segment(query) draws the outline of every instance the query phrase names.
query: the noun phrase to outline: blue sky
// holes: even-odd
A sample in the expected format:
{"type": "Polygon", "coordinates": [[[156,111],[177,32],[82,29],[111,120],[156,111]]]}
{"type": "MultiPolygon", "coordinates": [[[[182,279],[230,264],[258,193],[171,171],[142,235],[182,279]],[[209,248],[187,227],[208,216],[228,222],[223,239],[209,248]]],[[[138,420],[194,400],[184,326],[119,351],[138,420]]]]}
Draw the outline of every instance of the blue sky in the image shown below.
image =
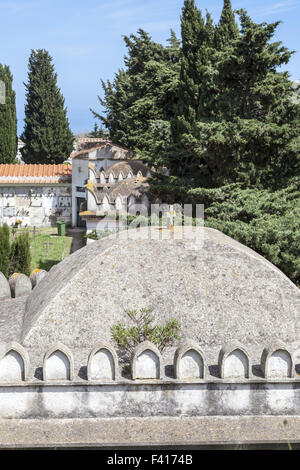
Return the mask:
{"type": "MultiPolygon", "coordinates": [[[[14,88],[17,94],[18,130],[21,134],[23,127],[25,92],[23,82],[27,80],[27,65],[31,49],[45,48],[53,58],[58,78],[58,83],[64,96],[72,130],[76,133],[93,129],[94,119],[88,108],[99,109],[97,95],[102,93],[100,79],[112,79],[114,74],[123,63],[123,57],[126,52],[123,41],[122,35],[136,32],[139,27],[149,32],[155,41],[165,43],[171,27],[180,35],[180,16],[183,0],[40,0],[0,0],[0,63],[9,65],[14,77],[14,88]]],[[[277,29],[276,40],[281,40],[288,49],[297,51],[286,68],[295,80],[300,78],[300,38],[299,31],[300,9],[300,0],[232,0],[233,9],[244,8],[256,22],[271,22],[279,20],[283,22],[277,29]]],[[[197,5],[204,12],[206,8],[212,13],[214,20],[218,21],[224,0],[196,0],[197,5]]]]}

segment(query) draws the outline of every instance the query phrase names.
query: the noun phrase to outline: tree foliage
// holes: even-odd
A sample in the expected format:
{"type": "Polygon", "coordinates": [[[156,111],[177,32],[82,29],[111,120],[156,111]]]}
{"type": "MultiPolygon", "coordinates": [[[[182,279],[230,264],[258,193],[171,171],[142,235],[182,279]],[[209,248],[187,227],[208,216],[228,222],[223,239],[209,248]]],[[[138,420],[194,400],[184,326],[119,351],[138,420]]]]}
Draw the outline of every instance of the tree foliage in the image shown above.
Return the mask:
{"type": "Polygon", "coordinates": [[[19,235],[18,235],[11,245],[9,274],[18,273],[22,273],[29,276],[31,271],[31,260],[30,245],[28,233],[24,233],[19,235]]]}
{"type": "Polygon", "coordinates": [[[9,228],[7,224],[3,224],[0,228],[0,272],[2,272],[7,278],[8,276],[10,261],[10,233],[9,228]]]}
{"type": "Polygon", "coordinates": [[[154,164],[162,163],[162,156],[170,138],[170,118],[174,112],[174,104],[177,98],[177,90],[179,66],[179,42],[173,30],[166,47],[154,42],[144,30],[140,29],[136,35],[124,36],[124,40],[129,54],[125,58],[125,68],[118,71],[113,82],[102,82],[105,98],[97,97],[104,109],[104,115],[92,110],[95,117],[100,119],[109,131],[111,139],[115,142],[130,148],[138,150],[143,156],[154,164]]]}
{"type": "Polygon", "coordinates": [[[67,117],[67,111],[64,105],[64,99],[57,85],[57,75],[54,70],[51,57],[47,51],[42,49],[35,50],[37,51],[32,50],[29,60],[28,73],[28,82],[25,86],[27,91],[26,95],[27,101],[25,108],[25,126],[22,139],[26,145],[21,150],[25,163],[33,163],[56,164],[64,162],[69,156],[73,149],[73,137],[67,117]]]}
{"type": "Polygon", "coordinates": [[[219,23],[215,25],[209,13],[203,15],[196,5],[195,0],[184,0],[181,18],[181,44],[173,34],[167,47],[153,42],[147,33],[141,30],[125,40],[128,50],[125,67],[116,74],[114,82],[103,84],[105,98],[100,101],[105,111],[105,117],[98,115],[110,132],[113,140],[136,150],[154,166],[167,166],[170,170],[169,178],[158,174],[151,179],[151,191],[168,203],[197,203],[205,205],[206,224],[217,228],[259,252],[280,268],[299,285],[300,260],[299,225],[300,130],[300,85],[291,82],[289,74],[281,68],[289,62],[293,53],[273,38],[280,22],[256,24],[243,9],[233,13],[230,0],[225,0],[219,23]],[[235,22],[238,14],[239,26],[235,22]]]}
{"type": "Polygon", "coordinates": [[[135,347],[142,342],[148,340],[157,346],[160,351],[163,351],[167,346],[171,346],[175,340],[179,340],[179,332],[181,327],[179,323],[176,319],[169,320],[163,325],[159,325],[155,324],[155,319],[153,315],[151,315],[152,309],[150,308],[143,308],[138,311],[136,310],[126,310],[125,312],[133,324],[131,327],[127,327],[124,323],[120,322],[112,326],[111,331],[112,338],[120,349],[125,355],[125,362],[130,360],[130,357],[133,352],[135,347]]]}
{"type": "Polygon", "coordinates": [[[0,64],[0,81],[4,83],[5,91],[5,103],[0,103],[0,163],[13,163],[16,157],[17,149],[17,123],[16,114],[15,93],[12,87],[13,78],[8,66],[4,66],[0,64]]]}

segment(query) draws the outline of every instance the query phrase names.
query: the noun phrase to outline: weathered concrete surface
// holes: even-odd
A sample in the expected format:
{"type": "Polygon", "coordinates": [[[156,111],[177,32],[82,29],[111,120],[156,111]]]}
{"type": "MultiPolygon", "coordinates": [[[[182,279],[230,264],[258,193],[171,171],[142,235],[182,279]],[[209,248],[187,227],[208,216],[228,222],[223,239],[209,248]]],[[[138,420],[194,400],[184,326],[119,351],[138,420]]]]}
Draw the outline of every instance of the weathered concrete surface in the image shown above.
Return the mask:
{"type": "Polygon", "coordinates": [[[25,386],[1,385],[0,390],[0,419],[63,418],[84,418],[97,417],[106,418],[135,417],[146,418],[152,416],[178,417],[191,416],[235,416],[239,415],[272,416],[280,415],[291,416],[300,416],[300,382],[270,383],[174,383],[158,384],[145,382],[138,384],[128,383],[76,385],[46,384],[42,386],[30,384],[25,386]]]}
{"type": "Polygon", "coordinates": [[[7,299],[8,299],[11,297],[11,293],[9,284],[6,278],[2,272],[0,272],[0,301],[7,299]]]}
{"type": "Polygon", "coordinates": [[[10,447],[89,446],[108,446],[116,449],[129,444],[136,446],[149,445],[165,446],[170,445],[235,444],[281,442],[290,443],[299,442],[300,416],[286,417],[285,416],[271,417],[258,416],[215,417],[155,418],[73,419],[0,420],[0,447],[10,447]]]}
{"type": "Polygon", "coordinates": [[[111,341],[110,327],[120,321],[128,322],[124,310],[151,306],[156,320],[160,323],[175,317],[182,325],[181,341],[186,337],[195,340],[204,351],[209,364],[216,364],[218,351],[227,342],[235,340],[244,345],[254,361],[259,364],[263,347],[277,338],[300,350],[300,291],[282,272],[256,253],[216,230],[197,228],[196,240],[186,239],[153,240],[148,238],[137,241],[133,239],[124,239],[125,235],[136,236],[137,231],[121,232],[119,240],[114,237],[100,240],[76,252],[51,269],[47,277],[43,279],[28,298],[22,331],[21,341],[37,358],[57,340],[65,344],[73,351],[78,368],[86,363],[86,355],[98,341],[111,341]],[[204,232],[204,242],[201,248],[201,236],[204,232]]]}
{"type": "Polygon", "coordinates": [[[14,299],[10,299],[0,302],[0,342],[5,343],[14,340],[18,340],[20,336],[23,322],[23,318],[25,310],[25,306],[27,298],[26,296],[14,299]]]}
{"type": "Polygon", "coordinates": [[[32,284],[32,288],[33,288],[44,278],[47,273],[47,271],[40,269],[35,269],[30,275],[30,280],[32,284]]]}

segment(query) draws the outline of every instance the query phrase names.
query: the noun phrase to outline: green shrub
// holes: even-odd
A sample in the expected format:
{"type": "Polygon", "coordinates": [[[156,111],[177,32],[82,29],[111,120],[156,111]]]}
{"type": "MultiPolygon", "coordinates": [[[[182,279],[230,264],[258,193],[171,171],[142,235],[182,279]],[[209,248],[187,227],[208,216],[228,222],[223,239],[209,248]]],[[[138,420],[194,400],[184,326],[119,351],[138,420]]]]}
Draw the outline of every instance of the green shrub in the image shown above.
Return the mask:
{"type": "Polygon", "coordinates": [[[154,324],[154,316],[151,315],[152,309],[150,308],[143,308],[138,311],[136,310],[125,310],[125,312],[133,323],[132,327],[126,327],[124,323],[120,322],[111,327],[111,333],[113,341],[116,343],[120,351],[124,353],[123,362],[128,363],[135,347],[140,343],[147,340],[156,345],[161,352],[168,346],[171,346],[175,340],[179,340],[179,333],[181,326],[175,318],[168,321],[163,325],[154,324]]]}
{"type": "Polygon", "coordinates": [[[10,233],[9,228],[7,224],[4,224],[4,225],[0,227],[0,272],[2,272],[7,278],[8,276],[10,260],[10,233]]]}
{"type": "Polygon", "coordinates": [[[29,276],[31,271],[31,260],[30,247],[29,236],[27,232],[21,234],[16,238],[12,244],[11,248],[10,257],[10,261],[9,274],[16,272],[22,273],[29,276]]]}

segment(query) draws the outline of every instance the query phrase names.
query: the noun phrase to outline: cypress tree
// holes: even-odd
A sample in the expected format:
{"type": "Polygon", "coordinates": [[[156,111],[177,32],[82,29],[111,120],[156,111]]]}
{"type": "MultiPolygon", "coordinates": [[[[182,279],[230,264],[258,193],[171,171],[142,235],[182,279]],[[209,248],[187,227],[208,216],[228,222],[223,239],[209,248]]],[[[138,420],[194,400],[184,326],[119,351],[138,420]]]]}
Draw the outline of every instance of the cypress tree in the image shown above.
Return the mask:
{"type": "Polygon", "coordinates": [[[10,261],[10,233],[9,228],[7,224],[3,224],[0,228],[0,272],[2,272],[7,278],[8,276],[9,267],[10,261]]]}
{"type": "Polygon", "coordinates": [[[178,114],[172,125],[174,143],[169,153],[169,167],[174,175],[187,178],[192,186],[209,186],[213,187],[234,182],[242,182],[245,186],[258,185],[264,187],[286,185],[291,177],[299,175],[299,162],[300,110],[299,103],[295,102],[295,90],[287,72],[278,71],[278,67],[288,62],[292,53],[282,46],[280,42],[270,42],[279,23],[265,24],[255,24],[244,10],[239,11],[241,27],[240,33],[236,35],[229,2],[224,5],[223,15],[216,36],[221,32],[224,42],[220,50],[212,47],[212,25],[209,17],[204,21],[193,0],[185,0],[182,18],[182,55],[178,105],[178,114]]]}
{"type": "Polygon", "coordinates": [[[104,99],[98,98],[105,111],[104,116],[92,110],[95,117],[101,120],[109,131],[111,139],[117,143],[136,150],[154,165],[159,165],[165,148],[170,138],[170,116],[174,114],[174,108],[177,97],[177,92],[179,72],[179,42],[173,30],[166,46],[155,43],[146,32],[141,29],[135,35],[125,36],[124,38],[128,52],[125,58],[125,68],[118,71],[113,82],[102,83],[104,94],[104,99]]]}
{"type": "Polygon", "coordinates": [[[222,52],[216,54],[216,59],[213,65],[215,72],[216,95],[209,119],[200,119],[198,125],[200,138],[197,149],[201,148],[202,157],[205,161],[209,176],[205,183],[214,186],[239,181],[248,186],[276,187],[287,184],[289,178],[299,175],[300,131],[300,110],[299,103],[295,102],[293,85],[287,72],[278,71],[278,67],[289,62],[292,53],[278,42],[270,42],[280,22],[255,24],[244,10],[239,11],[241,26],[240,36],[223,46],[222,52]]]}
{"type": "Polygon", "coordinates": [[[25,274],[25,275],[29,276],[31,271],[31,260],[30,245],[28,233],[24,233],[19,235],[13,242],[11,246],[10,259],[10,275],[16,272],[25,274]]]}
{"type": "Polygon", "coordinates": [[[230,41],[238,37],[239,33],[238,27],[235,21],[235,17],[232,9],[230,0],[224,0],[223,10],[222,11],[220,20],[218,25],[216,29],[216,44],[218,49],[220,49],[230,41]]]}
{"type": "Polygon", "coordinates": [[[17,121],[16,116],[15,93],[12,88],[13,77],[8,66],[4,66],[0,64],[0,80],[5,84],[1,88],[1,90],[5,91],[3,98],[5,98],[5,103],[0,103],[0,163],[13,163],[16,157],[17,149],[17,121]]]}
{"type": "Polygon", "coordinates": [[[181,176],[186,176],[194,173],[196,165],[205,173],[205,168],[202,169],[201,158],[195,149],[199,138],[197,123],[199,119],[207,114],[207,108],[211,99],[210,95],[212,78],[211,73],[211,59],[214,53],[214,28],[210,14],[207,13],[205,20],[201,12],[196,6],[194,0],[185,0],[182,12],[181,23],[182,44],[181,51],[181,66],[178,93],[178,99],[176,116],[172,121],[172,132],[174,144],[170,148],[168,165],[174,174],[181,176]]]}
{"type": "Polygon", "coordinates": [[[56,164],[61,163],[67,159],[72,151],[74,138],[70,129],[67,117],[67,111],[64,105],[64,99],[57,85],[57,75],[54,70],[51,57],[46,50],[39,49],[31,52],[28,69],[28,82],[25,86],[27,91],[26,95],[27,101],[25,108],[25,126],[22,139],[26,145],[21,149],[25,163],[33,163],[56,164]]]}

